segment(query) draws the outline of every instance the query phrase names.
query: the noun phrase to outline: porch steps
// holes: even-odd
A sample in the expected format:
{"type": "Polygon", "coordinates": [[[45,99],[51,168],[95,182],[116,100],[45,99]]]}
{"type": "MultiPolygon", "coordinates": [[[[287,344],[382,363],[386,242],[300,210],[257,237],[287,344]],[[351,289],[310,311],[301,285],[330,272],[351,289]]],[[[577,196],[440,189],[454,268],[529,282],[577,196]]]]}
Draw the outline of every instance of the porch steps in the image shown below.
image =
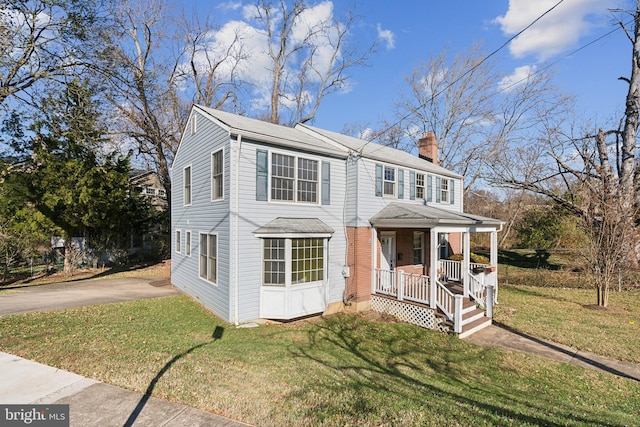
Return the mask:
{"type": "MultiPolygon", "coordinates": [[[[462,321],[462,332],[458,334],[459,339],[465,338],[486,327],[492,324],[492,319],[485,316],[484,311],[478,308],[475,302],[471,301],[469,297],[463,300],[462,321]]],[[[446,323],[453,329],[453,322],[447,321],[446,323]]]]}
{"type": "Polygon", "coordinates": [[[462,319],[462,332],[458,336],[460,339],[465,338],[482,329],[492,324],[492,319],[485,316],[484,311],[478,308],[475,303],[468,298],[465,298],[463,302],[462,319]]]}

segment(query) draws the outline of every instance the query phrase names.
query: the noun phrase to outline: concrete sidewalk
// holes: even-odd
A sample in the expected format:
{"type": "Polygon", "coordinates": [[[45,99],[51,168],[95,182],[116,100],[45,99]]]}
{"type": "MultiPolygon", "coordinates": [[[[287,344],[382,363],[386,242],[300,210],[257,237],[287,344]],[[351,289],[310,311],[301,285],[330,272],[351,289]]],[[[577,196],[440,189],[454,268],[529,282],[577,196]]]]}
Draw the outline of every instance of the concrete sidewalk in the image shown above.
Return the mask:
{"type": "Polygon", "coordinates": [[[105,427],[139,426],[160,427],[208,426],[238,427],[247,426],[247,424],[180,404],[144,395],[86,378],[76,374],[24,359],[4,352],[0,352],[0,404],[69,404],[70,427],[96,426],[105,427]]]}
{"type": "Polygon", "coordinates": [[[564,345],[547,341],[521,333],[493,324],[464,339],[478,345],[502,348],[528,353],[587,368],[596,369],[640,382],[640,365],[601,356],[592,353],[580,351],[564,345]]]}

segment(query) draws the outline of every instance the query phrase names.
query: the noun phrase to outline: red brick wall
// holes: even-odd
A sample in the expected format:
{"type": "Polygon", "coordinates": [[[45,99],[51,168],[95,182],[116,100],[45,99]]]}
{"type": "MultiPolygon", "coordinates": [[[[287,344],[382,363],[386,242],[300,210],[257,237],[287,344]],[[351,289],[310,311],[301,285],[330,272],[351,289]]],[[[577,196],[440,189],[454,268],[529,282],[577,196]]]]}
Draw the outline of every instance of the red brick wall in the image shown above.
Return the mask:
{"type": "Polygon", "coordinates": [[[463,253],[462,252],[462,247],[461,242],[462,234],[459,232],[455,232],[453,233],[449,233],[448,239],[450,247],[450,255],[463,253]]]}
{"type": "Polygon", "coordinates": [[[350,268],[350,276],[347,280],[347,298],[352,301],[357,302],[365,301],[371,299],[371,286],[373,270],[372,247],[372,228],[368,227],[347,227],[347,264],[350,268]]]}

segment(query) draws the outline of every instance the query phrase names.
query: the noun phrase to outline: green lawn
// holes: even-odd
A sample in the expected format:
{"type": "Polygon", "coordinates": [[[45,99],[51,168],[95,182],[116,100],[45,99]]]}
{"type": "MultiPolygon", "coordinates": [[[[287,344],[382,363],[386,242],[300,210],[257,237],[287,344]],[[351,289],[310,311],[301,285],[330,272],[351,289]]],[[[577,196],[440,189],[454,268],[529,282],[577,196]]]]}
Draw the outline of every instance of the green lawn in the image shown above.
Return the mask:
{"type": "MultiPolygon", "coordinates": [[[[185,296],[181,296],[52,312],[0,317],[0,348],[5,351],[140,392],[151,391],[154,395],[264,426],[353,425],[497,425],[501,426],[542,425],[637,425],[640,408],[640,383],[608,374],[559,363],[529,355],[475,346],[457,338],[405,324],[379,321],[351,315],[338,315],[288,324],[239,329],[223,323],[185,296]]],[[[516,305],[517,292],[503,289],[501,306],[516,305]]],[[[509,319],[517,318],[519,309],[515,309],[509,319]]]]}
{"type": "Polygon", "coordinates": [[[521,332],[567,345],[577,349],[632,362],[640,363],[640,290],[610,293],[609,307],[605,308],[594,306],[595,298],[595,289],[579,289],[540,287],[500,284],[499,303],[495,312],[495,320],[521,332]]]}

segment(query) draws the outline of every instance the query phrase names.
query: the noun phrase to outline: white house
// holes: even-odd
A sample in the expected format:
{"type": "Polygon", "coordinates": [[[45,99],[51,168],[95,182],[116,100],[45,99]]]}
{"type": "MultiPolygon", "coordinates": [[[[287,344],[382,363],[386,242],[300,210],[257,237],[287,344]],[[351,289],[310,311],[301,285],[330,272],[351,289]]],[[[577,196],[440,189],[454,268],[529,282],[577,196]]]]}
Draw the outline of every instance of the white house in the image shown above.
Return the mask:
{"type": "Polygon", "coordinates": [[[463,213],[463,178],[437,165],[437,142],[432,134],[420,141],[420,157],[352,137],[304,125],[288,128],[200,106],[194,106],[172,167],[172,282],[227,322],[242,323],[260,318],[290,319],[317,313],[375,308],[424,326],[464,334],[489,323],[497,284],[497,232],[502,222],[463,213]],[[469,232],[492,233],[490,265],[482,266],[470,264],[469,232]],[[452,253],[463,253],[462,261],[446,260],[452,253]]]}

